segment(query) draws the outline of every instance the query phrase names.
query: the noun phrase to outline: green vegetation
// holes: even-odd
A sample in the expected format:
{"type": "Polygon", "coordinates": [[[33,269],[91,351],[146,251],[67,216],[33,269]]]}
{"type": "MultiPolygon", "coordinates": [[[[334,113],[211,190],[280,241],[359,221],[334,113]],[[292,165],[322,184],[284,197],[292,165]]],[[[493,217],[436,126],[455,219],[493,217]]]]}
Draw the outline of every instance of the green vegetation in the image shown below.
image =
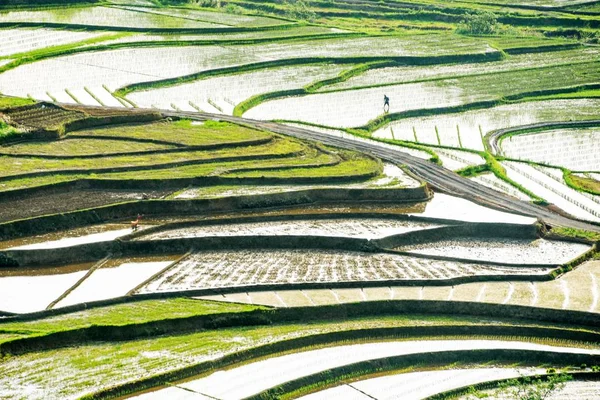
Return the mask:
{"type": "Polygon", "coordinates": [[[487,35],[495,34],[498,30],[498,24],[497,17],[494,13],[487,11],[479,12],[467,13],[462,21],[458,24],[458,32],[466,34],[487,35]]]}
{"type": "Polygon", "coordinates": [[[565,182],[571,187],[581,191],[596,195],[600,195],[600,182],[594,179],[586,177],[579,176],[574,174],[570,171],[563,169],[565,182]]]}
{"type": "Polygon", "coordinates": [[[83,137],[111,137],[148,140],[186,146],[207,146],[219,144],[228,144],[233,145],[237,142],[245,142],[253,140],[267,140],[272,138],[272,134],[254,129],[224,122],[209,121],[199,122],[193,122],[189,120],[182,120],[170,122],[165,120],[150,124],[135,124],[124,126],[110,126],[73,132],[68,136],[83,137]]]}
{"type": "MultiPolygon", "coordinates": [[[[195,316],[225,313],[238,313],[255,310],[265,309],[265,307],[233,303],[225,303],[190,299],[186,298],[175,298],[171,299],[139,301],[95,308],[77,312],[28,321],[1,323],[0,328],[2,335],[14,335],[14,337],[40,336],[63,331],[90,327],[98,325],[119,326],[138,324],[167,319],[184,318],[195,316]]],[[[0,337],[0,342],[4,341],[0,337]]]]}
{"type": "Polygon", "coordinates": [[[34,100],[26,98],[10,97],[0,96],[0,113],[2,110],[34,104],[35,102],[34,100]]]}
{"type": "Polygon", "coordinates": [[[571,228],[557,227],[553,227],[552,232],[558,234],[556,235],[585,239],[595,241],[600,241],[600,233],[571,228]]]}
{"type": "MultiPolygon", "coordinates": [[[[85,392],[96,391],[140,380],[140,376],[148,377],[163,374],[161,379],[152,378],[153,385],[187,377],[265,355],[272,355],[319,346],[348,342],[349,338],[358,343],[379,338],[397,339],[396,335],[405,336],[400,332],[380,330],[380,328],[411,329],[414,333],[420,330],[432,332],[438,329],[451,331],[456,326],[459,331],[481,329],[497,332],[500,336],[479,336],[499,339],[503,337],[502,328],[524,327],[524,333],[530,325],[512,321],[483,321],[476,317],[456,317],[397,314],[392,316],[327,318],[322,320],[316,315],[299,322],[293,320],[284,324],[271,324],[266,320],[260,325],[250,326],[239,320],[235,327],[201,330],[176,334],[147,337],[151,332],[143,332],[143,325],[129,327],[130,332],[140,331],[144,338],[130,340],[104,341],[42,351],[31,351],[21,355],[7,356],[3,359],[3,367],[11,369],[11,385],[19,387],[36,379],[36,385],[52,391],[59,390],[62,396],[80,396],[85,392]],[[219,358],[225,355],[232,355],[228,360],[219,358]],[[64,378],[68,371],[68,383],[64,378]],[[243,350],[251,350],[246,355],[243,350]],[[209,362],[217,356],[217,361],[209,362]]],[[[222,305],[180,299],[167,302],[146,302],[142,304],[121,305],[52,317],[47,321],[41,320],[18,323],[0,324],[0,329],[27,331],[27,334],[43,334],[68,329],[70,324],[76,326],[90,326],[107,322],[113,326],[148,321],[162,317],[171,318],[170,306],[175,307],[175,313],[181,315],[205,315],[217,322],[220,316],[214,312],[235,312],[250,315],[252,306],[222,305]],[[141,316],[135,311],[144,311],[148,317],[141,316]]],[[[528,338],[527,341],[571,345],[576,343],[557,339],[528,338]]],[[[417,333],[419,339],[457,337],[447,334],[440,336],[417,333]]],[[[143,377],[139,383],[131,388],[144,387],[143,377]]]]}
{"type": "Polygon", "coordinates": [[[473,400],[493,396],[497,398],[508,398],[516,400],[544,400],[549,398],[554,395],[565,387],[567,382],[571,381],[573,377],[566,373],[558,373],[553,369],[549,369],[547,375],[539,376],[523,376],[519,378],[505,380],[498,383],[498,388],[491,393],[477,391],[474,386],[470,388],[466,399],[473,400]]]}

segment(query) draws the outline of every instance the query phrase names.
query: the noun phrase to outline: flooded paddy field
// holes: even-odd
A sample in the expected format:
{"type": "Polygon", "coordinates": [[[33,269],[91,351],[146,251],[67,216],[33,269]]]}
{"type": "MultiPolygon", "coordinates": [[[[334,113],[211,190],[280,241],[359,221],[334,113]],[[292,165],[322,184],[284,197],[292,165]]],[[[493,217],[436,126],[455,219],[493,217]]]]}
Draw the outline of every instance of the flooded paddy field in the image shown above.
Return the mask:
{"type": "Polygon", "coordinates": [[[600,262],[592,261],[583,264],[574,270],[552,281],[540,282],[512,281],[508,277],[506,282],[485,282],[467,283],[448,286],[378,286],[347,289],[314,289],[241,292],[199,297],[201,299],[229,302],[284,307],[308,306],[384,300],[423,300],[479,302],[497,304],[508,304],[534,307],[573,310],[596,313],[600,313],[600,262]]]}
{"type": "Polygon", "coordinates": [[[429,82],[411,83],[338,92],[319,93],[300,97],[291,97],[279,100],[268,101],[252,109],[244,115],[249,118],[273,120],[280,119],[298,121],[345,128],[363,126],[382,114],[381,99],[384,94],[395,100],[390,102],[389,112],[393,113],[414,110],[452,107],[476,102],[501,99],[506,96],[520,94],[526,91],[543,90],[562,87],[562,79],[566,79],[576,84],[595,83],[600,73],[582,74],[583,71],[598,70],[599,63],[585,63],[572,66],[557,66],[546,70],[538,76],[539,71],[529,70],[507,72],[501,81],[493,74],[480,76],[438,80],[429,82]],[[343,110],[339,109],[338,104],[344,104],[343,110]]]}
{"type": "Polygon", "coordinates": [[[53,46],[76,42],[99,37],[106,33],[81,32],[42,28],[36,29],[21,29],[0,29],[0,35],[3,39],[0,45],[0,57],[5,57],[43,48],[53,46]]]}
{"type": "Polygon", "coordinates": [[[521,268],[494,266],[447,261],[439,261],[392,254],[378,253],[374,254],[343,251],[301,250],[239,250],[237,251],[208,251],[198,252],[185,259],[140,289],[137,293],[144,293],[267,284],[346,282],[399,280],[434,280],[483,275],[498,275],[545,274],[549,272],[550,268],[521,268]]]}
{"type": "Polygon", "coordinates": [[[545,369],[527,368],[473,368],[471,369],[455,369],[401,373],[357,381],[350,384],[345,384],[300,397],[301,400],[325,400],[332,399],[365,400],[365,393],[368,397],[384,400],[391,400],[396,399],[400,396],[407,400],[418,400],[453,389],[495,380],[516,378],[545,372],[545,369]]]}
{"type": "Polygon", "coordinates": [[[62,10],[16,11],[4,12],[0,18],[0,22],[28,22],[102,26],[109,28],[113,26],[122,27],[141,28],[225,28],[230,25],[240,24],[275,25],[284,23],[279,20],[259,17],[255,18],[244,16],[238,18],[226,14],[197,11],[189,11],[190,14],[201,14],[189,19],[181,15],[167,15],[156,12],[148,12],[144,9],[140,9],[120,7],[75,7],[66,12],[62,10]]]}
{"type": "Polygon", "coordinates": [[[0,268],[0,275],[0,310],[15,313],[28,313],[46,309],[49,305],[86,275],[94,263],[84,263],[61,266],[26,268],[0,268]]]}
{"type": "Polygon", "coordinates": [[[110,259],[92,272],[81,284],[76,287],[55,305],[54,308],[58,308],[76,304],[113,298],[127,295],[132,290],[145,281],[171,264],[178,256],[160,256],[156,257],[121,259],[110,259]]]}
{"type": "MultiPolygon", "coordinates": [[[[219,371],[205,377],[181,383],[176,386],[193,392],[207,394],[213,398],[228,399],[245,398],[281,384],[290,381],[331,369],[364,361],[403,355],[421,353],[425,347],[430,352],[471,350],[476,349],[501,349],[550,351],[557,353],[600,354],[598,349],[581,349],[573,347],[552,346],[543,344],[496,340],[409,340],[402,342],[383,342],[331,347],[275,357],[232,368],[225,371],[219,371]]],[[[142,400],[148,398],[152,399],[153,393],[146,397],[142,395],[134,398],[142,400]]],[[[429,389],[438,388],[438,385],[429,385],[429,389]]],[[[513,376],[517,372],[513,370],[509,376],[513,376]]],[[[409,394],[408,398],[420,398],[409,394]]],[[[447,375],[453,371],[446,371],[447,375]]],[[[492,380],[494,374],[490,373],[492,380]]]]}
{"type": "Polygon", "coordinates": [[[559,129],[536,133],[521,135],[515,135],[505,138],[501,143],[502,151],[507,157],[538,162],[565,167],[571,170],[580,171],[600,171],[600,128],[584,128],[582,129],[559,129]]]}
{"type": "Polygon", "coordinates": [[[0,310],[15,313],[26,313],[39,311],[49,308],[57,308],[87,302],[107,299],[123,296],[143,282],[172,263],[178,256],[165,255],[156,257],[110,258],[97,262],[42,267],[0,268],[0,310]]]}
{"type": "MultiPolygon", "coordinates": [[[[108,224],[94,225],[63,231],[54,232],[45,234],[4,241],[0,241],[0,249],[27,250],[61,248],[84,244],[111,241],[117,238],[131,233],[131,228],[128,223],[123,223],[119,224],[113,223],[108,224]]],[[[143,225],[139,228],[143,229],[148,227],[143,225]]]]}
{"type": "Polygon", "coordinates": [[[474,177],[470,179],[484,186],[494,189],[498,191],[522,200],[527,201],[531,201],[530,197],[513,186],[506,182],[500,179],[490,172],[489,174],[482,174],[474,177]]]}
{"type": "MultiPolygon", "coordinates": [[[[320,88],[320,92],[366,87],[376,85],[389,85],[427,79],[437,79],[443,77],[455,77],[474,74],[495,73],[517,69],[549,66],[569,62],[573,63],[578,62],[592,61],[600,57],[600,51],[595,48],[585,48],[583,49],[538,53],[530,53],[514,55],[507,59],[493,62],[452,65],[443,64],[429,66],[425,69],[421,66],[407,66],[372,69],[342,82],[320,88]]],[[[556,44],[556,41],[545,39],[550,44],[556,44]]],[[[529,43],[529,39],[524,41],[529,43]]]]}
{"type": "MultiPolygon", "coordinates": [[[[550,394],[546,398],[546,400],[593,400],[597,398],[600,390],[600,382],[591,378],[588,380],[567,381],[564,387],[550,394]]],[[[482,394],[488,396],[485,398],[492,400],[509,400],[509,397],[505,395],[496,395],[495,393],[487,391],[483,391],[482,394]]],[[[468,400],[468,397],[459,397],[460,400],[468,400]]]]}
{"type": "Polygon", "coordinates": [[[581,219],[596,222],[600,221],[600,199],[596,196],[575,190],[570,187],[564,182],[561,169],[547,168],[539,166],[533,166],[525,163],[508,161],[503,161],[502,164],[505,168],[509,178],[523,186],[542,198],[558,207],[567,213],[581,219]]]}
{"type": "Polygon", "coordinates": [[[202,80],[191,83],[153,90],[132,93],[127,97],[141,107],[155,107],[161,109],[171,109],[172,105],[183,110],[195,111],[195,108],[211,112],[220,112],[232,115],[234,106],[253,96],[263,93],[301,88],[313,82],[335,77],[350,66],[329,64],[321,65],[274,68],[253,72],[230,75],[202,80]]]}
{"type": "Polygon", "coordinates": [[[457,238],[457,239],[403,247],[396,249],[406,252],[431,256],[441,256],[454,257],[475,260],[488,261],[512,264],[523,263],[525,259],[527,263],[552,264],[560,264],[565,263],[577,257],[590,249],[589,245],[568,242],[550,241],[542,239],[531,240],[501,239],[457,238]]]}
{"type": "MultiPolygon", "coordinates": [[[[65,93],[65,89],[80,89],[87,87],[93,92],[100,92],[104,91],[103,85],[113,91],[122,86],[133,83],[175,77],[205,70],[232,66],[261,60],[252,54],[242,54],[230,48],[211,46],[189,47],[179,47],[122,49],[78,54],[42,60],[31,64],[26,64],[0,74],[0,86],[5,94],[24,96],[31,94],[33,98],[45,97],[47,92],[54,96],[60,95],[63,103],[77,103],[65,93]]],[[[90,105],[101,105],[95,102],[90,105]]]]}
{"type": "Polygon", "coordinates": [[[342,34],[349,32],[340,29],[317,26],[291,26],[286,29],[280,29],[274,30],[238,32],[212,34],[208,33],[202,34],[149,34],[141,33],[131,34],[117,39],[104,41],[103,44],[126,43],[156,41],[171,41],[175,42],[182,41],[215,41],[265,39],[285,38],[294,37],[320,35],[342,34]]]}
{"type": "Polygon", "coordinates": [[[459,220],[469,222],[490,222],[523,224],[533,224],[536,219],[531,217],[524,216],[496,210],[476,204],[470,201],[457,197],[451,196],[441,193],[436,193],[431,201],[428,202],[424,212],[414,215],[419,215],[425,217],[459,220]]]}
{"type": "Polygon", "coordinates": [[[409,118],[393,122],[375,131],[373,135],[379,138],[395,139],[414,141],[415,130],[419,143],[438,144],[436,133],[436,127],[442,145],[457,146],[459,131],[463,147],[478,150],[484,150],[483,137],[486,133],[494,130],[508,127],[526,125],[541,122],[548,122],[562,120],[586,120],[598,118],[598,110],[600,106],[600,99],[574,99],[572,100],[555,100],[535,101],[518,104],[503,105],[484,110],[467,111],[462,113],[441,115],[426,117],[409,118]]]}
{"type": "Polygon", "coordinates": [[[435,152],[439,157],[442,162],[442,164],[445,168],[456,171],[470,166],[480,165],[485,164],[485,160],[479,155],[474,153],[463,151],[444,149],[437,149],[436,147],[435,152]]]}
{"type": "Polygon", "coordinates": [[[352,219],[308,220],[297,220],[270,222],[244,223],[227,225],[200,226],[164,231],[141,236],[137,239],[146,240],[157,240],[211,236],[223,236],[288,235],[311,236],[344,237],[355,237],[371,239],[379,238],[395,234],[405,233],[418,230],[435,228],[442,225],[405,221],[395,221],[391,219],[352,219]]]}

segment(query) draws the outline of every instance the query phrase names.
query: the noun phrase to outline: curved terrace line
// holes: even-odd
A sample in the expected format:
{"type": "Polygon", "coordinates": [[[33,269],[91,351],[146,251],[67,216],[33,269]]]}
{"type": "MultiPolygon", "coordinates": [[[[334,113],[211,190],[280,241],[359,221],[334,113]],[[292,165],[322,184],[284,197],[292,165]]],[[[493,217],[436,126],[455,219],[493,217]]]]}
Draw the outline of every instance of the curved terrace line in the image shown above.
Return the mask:
{"type": "MultiPolygon", "coordinates": [[[[43,49],[5,58],[15,59],[5,65],[0,66],[0,73],[11,70],[23,65],[43,60],[84,53],[106,51],[123,49],[144,48],[179,47],[206,46],[247,45],[270,43],[283,42],[283,43],[309,40],[311,41],[338,38],[360,37],[365,35],[359,33],[332,33],[328,34],[320,34],[289,36],[266,38],[232,39],[200,40],[175,40],[130,42],[81,46],[76,43],[72,44],[78,46],[66,49],[60,49],[55,51],[43,49]]],[[[114,37],[101,38],[96,39],[96,42],[113,40],[114,37]]],[[[64,45],[70,47],[72,45],[64,45]]]]}
{"type": "MultiPolygon", "coordinates": [[[[32,153],[13,153],[0,151],[0,157],[21,158],[58,159],[93,159],[111,157],[132,156],[136,156],[156,154],[162,154],[183,153],[192,151],[213,150],[235,147],[246,146],[258,146],[270,143],[274,139],[271,137],[245,140],[234,142],[229,142],[201,145],[184,145],[180,143],[152,139],[130,138],[111,136],[100,136],[70,135],[62,140],[77,139],[89,140],[134,142],[156,144],[161,144],[176,147],[171,149],[145,150],[126,152],[99,153],[93,154],[65,155],[55,155],[32,153]]],[[[149,169],[156,168],[151,165],[149,169]]],[[[160,169],[160,164],[155,166],[160,169]]]]}

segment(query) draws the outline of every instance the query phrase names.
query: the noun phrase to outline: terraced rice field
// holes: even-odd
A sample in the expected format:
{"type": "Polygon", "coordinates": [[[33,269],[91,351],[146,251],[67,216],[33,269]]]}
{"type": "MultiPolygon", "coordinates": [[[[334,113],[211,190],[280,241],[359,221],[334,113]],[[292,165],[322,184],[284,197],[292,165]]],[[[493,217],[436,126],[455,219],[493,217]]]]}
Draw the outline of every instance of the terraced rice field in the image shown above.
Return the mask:
{"type": "Polygon", "coordinates": [[[539,162],[552,165],[562,166],[572,170],[581,171],[600,171],[600,150],[599,145],[600,129],[596,128],[586,129],[561,129],[532,134],[511,136],[502,141],[502,151],[508,157],[539,162]],[[559,148],[555,145],[560,142],[559,148]]]}
{"type": "Polygon", "coordinates": [[[103,44],[127,43],[153,41],[183,41],[208,40],[223,41],[244,40],[263,39],[284,38],[321,35],[340,34],[349,32],[340,29],[317,26],[303,26],[292,26],[287,29],[270,30],[260,31],[248,31],[239,33],[229,32],[214,34],[207,33],[201,34],[146,34],[142,33],[132,34],[119,38],[105,41],[103,44]]]}
{"type": "Polygon", "coordinates": [[[299,398],[305,400],[344,399],[353,400],[364,400],[366,396],[379,399],[393,399],[399,395],[407,399],[420,399],[457,388],[498,379],[516,378],[536,373],[543,373],[545,370],[497,368],[476,368],[472,369],[461,369],[419,372],[410,372],[369,379],[338,386],[315,393],[299,398]]]}
{"type": "MultiPolygon", "coordinates": [[[[225,399],[244,398],[275,386],[279,384],[333,368],[362,361],[421,352],[424,345],[431,353],[436,351],[509,348],[527,350],[544,350],[558,352],[577,352],[582,350],[541,345],[512,342],[478,340],[451,341],[431,341],[387,342],[335,347],[310,351],[273,358],[264,361],[260,361],[226,371],[222,371],[197,380],[179,384],[178,387],[197,393],[204,393],[210,396],[225,399]]],[[[149,396],[137,396],[138,399],[153,398],[149,396]]],[[[595,353],[594,349],[588,352],[595,353]]]]}
{"type": "Polygon", "coordinates": [[[72,32],[50,29],[4,29],[0,30],[0,35],[3,39],[0,45],[0,58],[54,46],[77,42],[98,37],[103,35],[102,33],[82,32],[72,32]]]}
{"type": "Polygon", "coordinates": [[[450,146],[458,144],[457,125],[460,133],[462,143],[464,147],[478,150],[484,150],[482,137],[488,132],[498,129],[542,122],[565,120],[585,120],[597,118],[597,110],[600,105],[600,99],[576,99],[571,100],[534,101],[521,104],[503,105],[484,110],[467,111],[462,113],[442,115],[431,117],[407,118],[390,124],[374,132],[375,137],[392,139],[392,135],[397,139],[414,141],[413,127],[417,134],[418,142],[422,143],[437,144],[436,127],[439,133],[441,144],[450,146]]]}
{"type": "Polygon", "coordinates": [[[539,196],[556,205],[565,211],[579,218],[594,221],[600,221],[600,201],[597,196],[585,194],[568,187],[563,181],[561,171],[552,168],[534,167],[524,163],[506,161],[501,164],[506,168],[508,177],[528,188],[539,196]]]}
{"type": "Polygon", "coordinates": [[[540,264],[546,264],[565,263],[590,249],[587,245],[574,243],[547,241],[542,239],[532,240],[476,240],[470,239],[461,239],[409,246],[405,246],[397,249],[414,254],[434,256],[454,257],[475,260],[487,261],[511,264],[519,264],[525,259],[540,264]]]}
{"type": "Polygon", "coordinates": [[[181,262],[139,290],[140,293],[253,285],[300,283],[313,283],[406,280],[432,280],[447,279],[465,276],[494,275],[543,274],[549,272],[549,267],[517,268],[506,266],[494,266],[447,261],[439,261],[389,254],[367,254],[338,251],[319,251],[305,250],[266,251],[248,251],[213,251],[199,252],[181,262]]]}
{"type": "Polygon", "coordinates": [[[164,109],[176,108],[184,110],[194,111],[198,109],[218,113],[232,114],[234,107],[241,102],[259,94],[268,92],[301,88],[313,82],[334,77],[344,70],[348,66],[336,65],[316,65],[301,67],[289,67],[218,77],[183,85],[179,85],[167,88],[134,93],[127,97],[141,107],[154,107],[164,109]]]}
{"type": "MultiPolygon", "coordinates": [[[[83,25],[88,25],[106,27],[119,26],[133,28],[205,28],[226,27],[228,26],[219,22],[219,14],[209,14],[214,16],[213,21],[203,21],[199,19],[184,18],[175,16],[163,15],[159,13],[134,11],[125,8],[111,7],[84,7],[80,8],[73,8],[66,12],[62,10],[22,11],[10,11],[0,16],[0,22],[20,23],[25,22],[83,25]]],[[[280,23],[276,20],[271,20],[273,24],[280,23]]],[[[240,18],[241,21],[247,21],[247,18],[240,18]]],[[[235,18],[229,18],[230,22],[235,18]]]]}
{"type": "Polygon", "coordinates": [[[452,107],[476,102],[496,100],[509,95],[517,95],[536,90],[547,90],[564,86],[561,82],[564,78],[574,85],[596,82],[598,78],[594,71],[600,70],[595,62],[572,65],[559,66],[538,71],[532,70],[506,72],[499,81],[495,75],[486,75],[434,81],[354,90],[350,92],[334,92],[282,99],[265,103],[251,110],[245,115],[249,118],[268,119],[281,119],[347,128],[365,125],[371,120],[382,114],[381,103],[384,94],[395,101],[390,102],[390,113],[413,110],[452,107]]]}
{"type": "Polygon", "coordinates": [[[28,0],[9,0],[0,5],[0,389],[0,399],[159,398],[237,399],[255,395],[311,399],[424,398],[455,388],[554,369],[586,374],[549,398],[599,398],[597,368],[599,351],[600,275],[598,256],[600,212],[598,142],[600,111],[600,28],[596,5],[577,0],[529,0],[370,2],[262,2],[238,0],[167,5],[145,0],[107,0],[98,5],[58,4],[36,9],[28,0]],[[290,394],[288,382],[300,379],[309,387],[290,394]],[[499,140],[502,152],[491,149],[501,129],[516,128],[499,140]],[[418,360],[396,368],[398,356],[418,360]],[[576,128],[571,122],[587,120],[588,128],[576,128]],[[548,122],[551,129],[525,127],[548,122]],[[341,366],[346,380],[334,375],[341,366]]]}
{"type": "Polygon", "coordinates": [[[141,237],[142,240],[158,240],[210,236],[251,236],[274,235],[323,236],[357,237],[371,239],[425,229],[432,229],[442,225],[405,221],[396,221],[389,219],[343,219],[341,220],[304,220],[269,222],[248,223],[228,225],[202,226],[170,230],[149,234],[141,237]]]}
{"type": "MultiPolygon", "coordinates": [[[[47,93],[65,103],[77,103],[64,91],[87,88],[94,93],[106,91],[105,86],[112,92],[122,86],[135,83],[175,77],[205,70],[228,67],[261,60],[251,53],[241,54],[233,49],[215,46],[209,47],[142,48],[114,50],[104,52],[84,53],[43,60],[32,64],[27,64],[0,74],[0,86],[5,94],[26,97],[28,94],[35,98],[48,99],[47,93]]],[[[90,105],[101,105],[92,98],[90,105]]]]}
{"type": "MultiPolygon", "coordinates": [[[[372,69],[345,81],[323,87],[320,91],[326,91],[345,90],[363,87],[389,85],[409,82],[419,80],[429,80],[450,77],[459,77],[467,75],[486,74],[493,74],[518,69],[546,67],[563,63],[573,63],[597,60],[600,54],[594,47],[574,50],[518,54],[502,61],[456,65],[435,65],[424,68],[420,66],[407,66],[372,69]]],[[[557,44],[553,40],[547,44],[557,44]]]]}
{"type": "Polygon", "coordinates": [[[327,289],[283,290],[264,292],[235,293],[211,296],[203,296],[200,298],[222,301],[269,305],[276,307],[291,307],[315,305],[338,304],[342,302],[358,302],[388,300],[432,300],[462,302],[460,301],[516,305],[546,308],[574,310],[588,312],[598,312],[600,308],[600,273],[598,262],[588,262],[566,275],[561,276],[557,281],[539,282],[516,281],[500,282],[467,283],[450,286],[422,286],[418,287],[396,286],[367,287],[352,289],[327,289]]]}

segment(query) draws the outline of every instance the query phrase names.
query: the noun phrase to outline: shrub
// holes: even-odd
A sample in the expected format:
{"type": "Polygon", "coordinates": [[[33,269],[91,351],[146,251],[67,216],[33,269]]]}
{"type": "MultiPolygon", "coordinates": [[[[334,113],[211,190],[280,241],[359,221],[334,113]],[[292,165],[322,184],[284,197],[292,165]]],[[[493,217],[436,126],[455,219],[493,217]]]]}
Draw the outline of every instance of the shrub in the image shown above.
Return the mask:
{"type": "Polygon", "coordinates": [[[457,30],[459,33],[470,34],[483,34],[488,35],[496,33],[499,27],[496,16],[494,13],[487,11],[482,12],[467,13],[464,19],[460,22],[457,30]]]}
{"type": "Polygon", "coordinates": [[[303,20],[311,22],[315,20],[317,16],[315,12],[311,10],[306,2],[302,0],[290,0],[285,2],[286,8],[286,16],[291,19],[298,20],[303,20]]]}

